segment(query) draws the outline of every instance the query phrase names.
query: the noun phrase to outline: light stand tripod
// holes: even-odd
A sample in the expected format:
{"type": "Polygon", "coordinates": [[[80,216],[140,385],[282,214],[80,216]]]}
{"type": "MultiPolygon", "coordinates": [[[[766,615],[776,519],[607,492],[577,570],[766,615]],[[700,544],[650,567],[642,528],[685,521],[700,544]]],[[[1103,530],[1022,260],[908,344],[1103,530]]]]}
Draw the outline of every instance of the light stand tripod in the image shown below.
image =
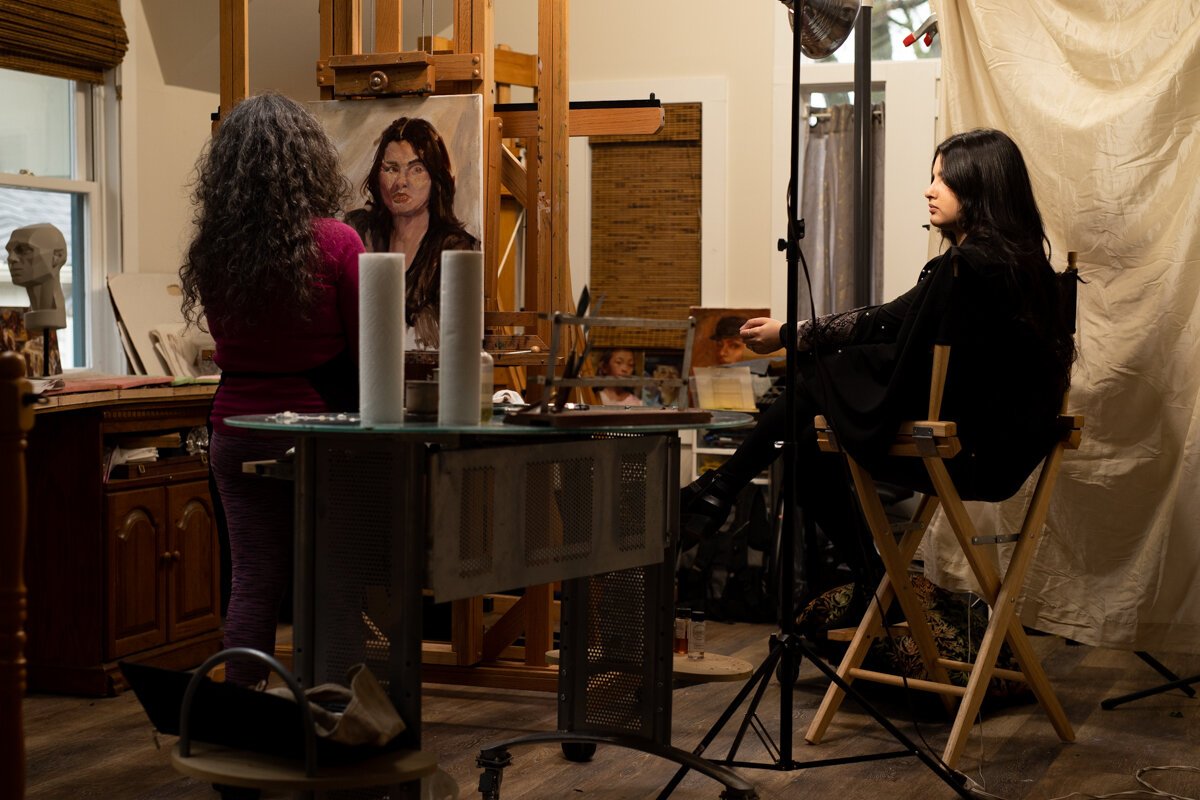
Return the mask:
{"type": "Polygon", "coordinates": [[[1195,684],[1200,683],[1200,674],[1182,678],[1172,672],[1148,653],[1144,651],[1135,651],[1135,654],[1166,679],[1168,683],[1120,696],[1106,699],[1101,702],[1102,709],[1110,710],[1128,702],[1177,689],[1181,690],[1189,697],[1195,697],[1196,693],[1191,687],[1195,684]]]}
{"type": "MultiPolygon", "coordinates": [[[[784,510],[778,548],[780,613],[779,632],[771,636],[769,654],[692,753],[700,757],[750,695],[754,694],[725,759],[712,760],[723,766],[789,771],[914,755],[962,798],[972,799],[963,778],[916,745],[837,674],[835,669],[814,654],[809,644],[796,633],[794,599],[796,530],[795,509],[797,462],[796,374],[798,366],[795,346],[787,348],[785,391],[786,430],[782,455],[784,510]],[[794,761],[792,721],[793,688],[804,656],[903,746],[903,750],[830,759],[794,761]],[[756,713],[773,673],[780,683],[779,739],[777,745],[756,713]],[[751,725],[771,756],[768,762],[737,761],[735,757],[747,730],[751,725]]],[[[801,98],[800,69],[801,52],[817,58],[831,54],[844,40],[854,19],[852,0],[782,0],[794,12],[792,30],[791,161],[787,208],[787,237],[778,244],[787,253],[787,316],[783,335],[794,335],[798,325],[801,257],[800,242],[805,233],[799,207],[801,98]]],[[[870,275],[870,134],[870,37],[872,0],[861,0],[856,25],[855,87],[857,160],[855,263],[860,286],[867,285],[861,278],[870,275]]],[[[682,766],[659,795],[660,800],[669,796],[689,770],[682,766]]]]}

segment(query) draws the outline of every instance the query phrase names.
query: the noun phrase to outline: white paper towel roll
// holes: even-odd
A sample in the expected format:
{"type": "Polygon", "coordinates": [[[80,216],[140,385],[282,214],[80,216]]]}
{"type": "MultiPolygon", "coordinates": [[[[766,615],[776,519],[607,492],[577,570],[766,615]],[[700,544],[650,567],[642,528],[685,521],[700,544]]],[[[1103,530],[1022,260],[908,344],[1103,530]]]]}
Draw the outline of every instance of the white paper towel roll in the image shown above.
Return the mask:
{"type": "Polygon", "coordinates": [[[366,427],[403,422],[404,353],[405,333],[404,315],[405,303],[405,258],[403,254],[387,253],[365,253],[359,255],[359,383],[361,424],[366,427]]]}
{"type": "Polygon", "coordinates": [[[448,250],[442,253],[441,264],[438,422],[442,425],[461,425],[478,424],[480,420],[481,376],[481,349],[483,333],[483,256],[481,252],[448,250]]]}

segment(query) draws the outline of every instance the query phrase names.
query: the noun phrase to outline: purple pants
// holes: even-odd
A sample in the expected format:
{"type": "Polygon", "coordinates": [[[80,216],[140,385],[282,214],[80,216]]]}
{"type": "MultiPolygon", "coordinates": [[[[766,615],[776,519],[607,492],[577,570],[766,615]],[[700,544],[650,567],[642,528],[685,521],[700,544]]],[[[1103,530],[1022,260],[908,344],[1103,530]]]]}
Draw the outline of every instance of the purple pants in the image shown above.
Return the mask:
{"type": "MultiPolygon", "coordinates": [[[[242,462],[280,458],[292,444],[291,439],[247,437],[214,431],[210,440],[209,462],[225,513],[232,561],[232,585],[224,632],[224,648],[248,647],[273,655],[280,607],[286,589],[293,538],[293,486],[291,482],[242,473],[242,462]]],[[[268,676],[269,668],[257,661],[233,660],[226,664],[226,680],[237,685],[252,686],[268,676]]]]}

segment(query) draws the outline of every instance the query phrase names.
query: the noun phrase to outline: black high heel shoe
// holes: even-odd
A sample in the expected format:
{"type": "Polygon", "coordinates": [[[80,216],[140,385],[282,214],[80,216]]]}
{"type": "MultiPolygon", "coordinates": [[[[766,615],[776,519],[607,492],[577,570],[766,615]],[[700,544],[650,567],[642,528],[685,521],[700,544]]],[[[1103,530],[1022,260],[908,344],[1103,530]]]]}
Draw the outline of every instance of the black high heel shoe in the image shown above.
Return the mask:
{"type": "Polygon", "coordinates": [[[681,490],[680,517],[680,528],[681,550],[687,550],[706,539],[719,530],[726,521],[733,506],[736,494],[723,480],[716,471],[712,470],[703,474],[696,480],[681,490]]]}

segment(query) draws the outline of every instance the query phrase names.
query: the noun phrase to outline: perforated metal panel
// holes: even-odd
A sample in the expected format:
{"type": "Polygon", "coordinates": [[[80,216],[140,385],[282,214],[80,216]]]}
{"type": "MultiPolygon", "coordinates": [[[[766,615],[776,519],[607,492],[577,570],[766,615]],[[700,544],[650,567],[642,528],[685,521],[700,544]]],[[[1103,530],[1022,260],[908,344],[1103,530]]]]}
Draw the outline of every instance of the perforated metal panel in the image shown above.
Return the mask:
{"type": "Polygon", "coordinates": [[[392,551],[391,526],[390,477],[395,473],[393,453],[353,451],[331,447],[323,452],[322,488],[318,497],[318,515],[322,504],[326,507],[322,522],[325,533],[316,551],[320,585],[337,589],[321,593],[317,606],[319,628],[332,634],[319,640],[317,654],[326,679],[344,682],[346,669],[363,661],[386,682],[388,649],[385,628],[390,614],[385,602],[390,592],[392,551]]]}
{"type": "Polygon", "coordinates": [[[646,519],[650,477],[648,460],[645,453],[624,453],[620,460],[619,493],[618,547],[623,551],[638,550],[646,546],[646,530],[644,525],[638,523],[646,519]]]}
{"type": "Polygon", "coordinates": [[[566,698],[559,720],[572,729],[606,730],[646,736],[667,744],[670,733],[670,687],[671,573],[662,563],[670,540],[678,446],[672,434],[657,436],[432,451],[398,437],[309,437],[298,446],[297,475],[298,586],[314,586],[315,591],[297,601],[296,661],[305,685],[344,680],[348,667],[364,660],[382,681],[409,728],[404,735],[408,746],[420,746],[421,587],[432,586],[439,600],[564,579],[562,687],[566,698]]]}
{"type": "Polygon", "coordinates": [[[362,662],[378,677],[409,727],[410,745],[419,745],[419,705],[421,580],[411,577],[423,575],[424,531],[424,446],[361,438],[313,441],[309,447],[313,492],[307,500],[312,520],[312,585],[317,587],[313,597],[306,598],[312,621],[310,632],[301,632],[306,622],[297,619],[297,642],[310,650],[311,675],[304,678],[309,686],[325,682],[345,683],[348,668],[362,662]]]}
{"type": "Polygon", "coordinates": [[[462,477],[463,490],[458,529],[459,562],[464,576],[488,574],[493,569],[493,545],[495,498],[495,467],[486,465],[464,470],[462,477]]]}
{"type": "Polygon", "coordinates": [[[663,584],[664,565],[628,569],[564,583],[560,677],[560,729],[647,737],[664,744],[669,743],[671,654],[670,649],[670,583],[663,584]]]}
{"type": "Polygon", "coordinates": [[[531,585],[660,562],[666,542],[669,474],[667,467],[670,435],[443,451],[430,457],[430,583],[438,602],[514,587],[531,585]]]}

